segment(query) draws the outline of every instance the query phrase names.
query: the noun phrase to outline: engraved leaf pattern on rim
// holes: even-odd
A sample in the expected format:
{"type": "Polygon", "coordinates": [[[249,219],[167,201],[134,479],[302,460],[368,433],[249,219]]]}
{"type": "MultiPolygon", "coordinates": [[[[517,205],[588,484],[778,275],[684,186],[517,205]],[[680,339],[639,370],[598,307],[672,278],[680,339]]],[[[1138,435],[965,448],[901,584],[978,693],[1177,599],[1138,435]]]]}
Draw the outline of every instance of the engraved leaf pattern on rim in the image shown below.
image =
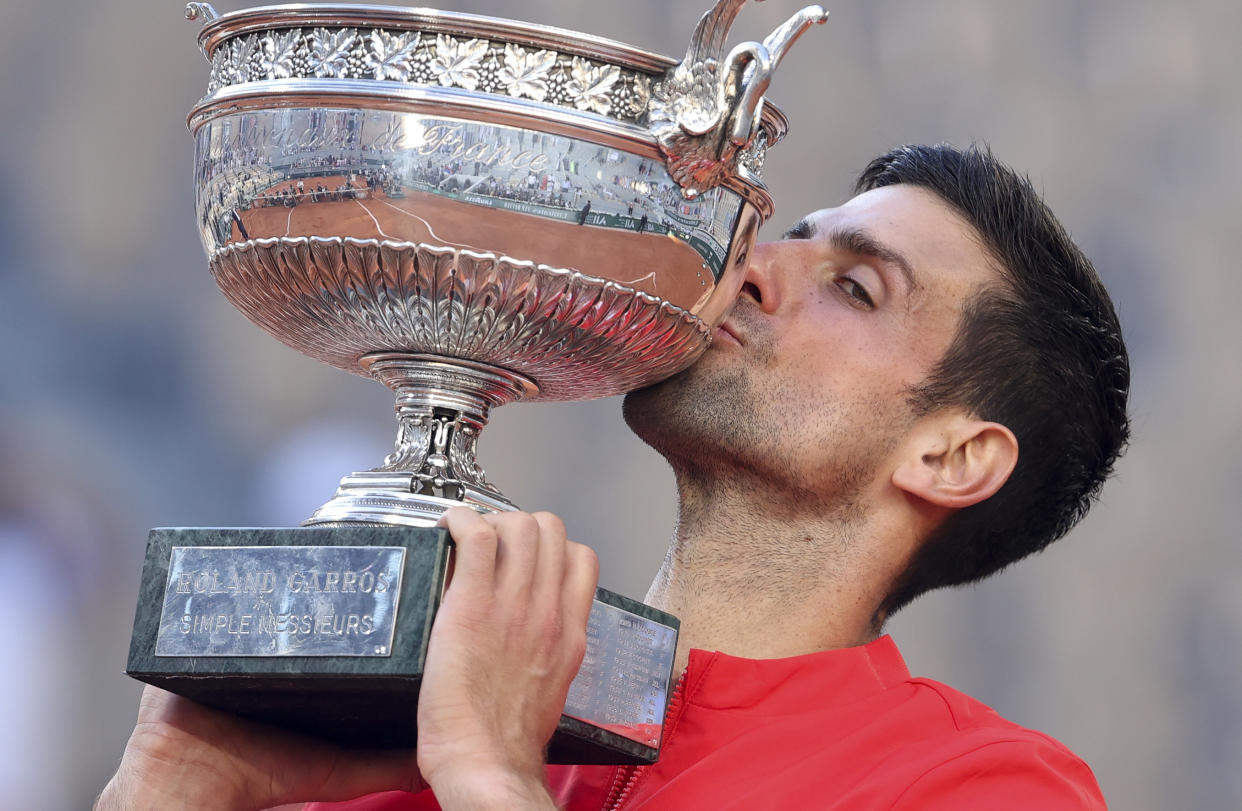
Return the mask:
{"type": "Polygon", "coordinates": [[[359,38],[356,29],[348,28],[337,30],[319,28],[313,30],[310,39],[310,47],[309,64],[314,76],[324,78],[339,78],[347,76],[351,50],[359,38]]]}
{"type": "Polygon", "coordinates": [[[294,29],[286,32],[273,32],[262,39],[259,65],[265,78],[272,79],[289,78],[295,74],[298,51],[301,44],[301,29],[294,29]]]}
{"type": "Polygon", "coordinates": [[[500,80],[510,96],[517,97],[524,96],[540,102],[544,101],[548,93],[548,74],[556,62],[556,54],[548,50],[530,51],[510,43],[505,46],[504,65],[500,74],[500,80]]]}
{"type": "Polygon", "coordinates": [[[612,91],[612,95],[615,108],[613,113],[637,117],[646,109],[651,95],[649,78],[634,75],[617,82],[612,91]]]}
{"type": "Polygon", "coordinates": [[[588,110],[604,115],[610,111],[612,102],[610,94],[613,86],[620,76],[619,68],[611,65],[592,65],[589,61],[575,56],[572,61],[571,76],[568,88],[574,99],[574,106],[580,110],[588,110]]]}
{"type": "Polygon", "coordinates": [[[220,48],[215,53],[212,58],[207,89],[208,95],[212,94],[221,87],[229,83],[226,78],[226,65],[228,61],[228,49],[224,48],[220,48]]]}
{"type": "Polygon", "coordinates": [[[460,41],[444,35],[437,35],[436,48],[436,55],[429,66],[441,85],[446,87],[455,86],[472,91],[476,90],[480,76],[478,67],[489,47],[486,40],[475,39],[460,41]]]}
{"type": "Polygon", "coordinates": [[[405,81],[410,77],[412,55],[421,38],[421,34],[414,32],[395,34],[377,28],[371,32],[366,60],[366,66],[376,80],[390,80],[405,81]]]}
{"type": "Polygon", "coordinates": [[[255,34],[240,34],[224,41],[212,56],[207,91],[208,97],[225,87],[261,80],[313,78],[365,78],[388,82],[430,84],[496,94],[584,110],[636,122],[643,120],[653,93],[651,78],[640,73],[551,50],[477,38],[466,40],[452,34],[372,28],[319,26],[310,28],[271,30],[255,34]]]}
{"type": "Polygon", "coordinates": [[[255,36],[248,36],[234,39],[231,44],[228,72],[234,83],[240,83],[263,78],[262,76],[252,75],[251,65],[254,58],[258,53],[259,47],[259,38],[255,36]]]}

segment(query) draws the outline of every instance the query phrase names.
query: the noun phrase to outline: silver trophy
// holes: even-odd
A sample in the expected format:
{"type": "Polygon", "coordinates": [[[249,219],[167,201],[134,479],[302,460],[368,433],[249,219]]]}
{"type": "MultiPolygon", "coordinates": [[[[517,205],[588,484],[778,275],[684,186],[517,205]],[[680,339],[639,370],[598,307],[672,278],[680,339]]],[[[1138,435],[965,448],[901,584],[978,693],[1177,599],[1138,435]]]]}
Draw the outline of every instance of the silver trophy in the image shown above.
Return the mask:
{"type": "MultiPolygon", "coordinates": [[[[291,724],[291,713],[234,701],[241,672],[291,688],[331,658],[330,673],[360,676],[375,658],[391,664],[406,611],[425,629],[437,602],[449,545],[443,538],[428,558],[406,543],[404,561],[341,550],[399,547],[400,528],[431,528],[446,509],[463,503],[485,512],[514,509],[476,461],[476,444],[492,408],[515,400],[579,400],[618,394],[659,381],[695,361],[736,298],[759,226],[773,211],[761,174],[766,150],[786,134],[786,118],[763,98],[774,71],[798,35],[827,16],[818,5],[801,10],[765,39],[724,49],[729,28],[746,0],[719,0],[698,25],[680,62],[602,38],[508,20],[431,10],[349,5],[286,5],[217,14],[208,4],[189,3],[186,17],[206,20],[198,41],[211,66],[207,95],[192,109],[197,223],[212,273],[225,296],[253,322],[290,347],[349,372],[375,378],[396,392],[396,449],[375,469],[352,473],[299,530],[269,531],[260,544],[250,529],[207,541],[200,530],[153,530],[144,581],[163,595],[140,602],[129,672],[216,705],[291,724]],[[342,616],[344,572],[376,576],[407,580],[351,610],[359,645],[344,642],[346,621],[319,636],[271,627],[251,640],[230,632],[238,615],[342,616]],[[335,591],[316,590],[313,606],[298,585],[320,569],[339,573],[335,591]],[[415,558],[434,575],[410,597],[415,558]],[[226,628],[201,629],[198,616],[230,618],[226,628]],[[323,550],[334,545],[341,559],[329,567],[323,550]]],[[[643,605],[603,592],[592,613],[587,661],[572,688],[560,736],[567,760],[654,759],[667,695],[677,621],[643,605]],[[584,751],[582,742],[611,746],[612,754],[584,751]]],[[[364,724],[351,740],[378,742],[364,724]]]]}

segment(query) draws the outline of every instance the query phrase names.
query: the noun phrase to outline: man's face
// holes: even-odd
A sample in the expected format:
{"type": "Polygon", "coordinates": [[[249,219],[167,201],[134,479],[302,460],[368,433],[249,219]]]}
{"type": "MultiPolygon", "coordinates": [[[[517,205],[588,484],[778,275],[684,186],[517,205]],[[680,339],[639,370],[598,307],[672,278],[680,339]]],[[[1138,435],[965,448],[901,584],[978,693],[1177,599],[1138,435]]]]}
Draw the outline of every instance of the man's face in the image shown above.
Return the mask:
{"type": "Polygon", "coordinates": [[[955,336],[964,303],[983,285],[999,279],[973,229],[933,192],[900,184],[867,192],[839,207],[816,212],[792,227],[781,241],[755,246],[742,294],[702,359],[682,374],[626,398],[626,420],[640,437],[690,472],[733,471],[757,475],[799,498],[851,497],[875,477],[878,468],[915,422],[906,401],[909,389],[926,379],[955,336]]]}

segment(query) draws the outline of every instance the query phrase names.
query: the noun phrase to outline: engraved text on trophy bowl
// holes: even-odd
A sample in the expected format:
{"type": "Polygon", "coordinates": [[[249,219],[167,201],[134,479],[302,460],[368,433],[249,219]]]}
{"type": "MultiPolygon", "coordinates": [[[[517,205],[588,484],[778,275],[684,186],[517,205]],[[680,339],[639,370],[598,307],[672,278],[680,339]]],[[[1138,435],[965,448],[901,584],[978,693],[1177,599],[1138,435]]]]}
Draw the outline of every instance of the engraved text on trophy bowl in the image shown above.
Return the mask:
{"type": "Polygon", "coordinates": [[[220,288],[249,318],[298,351],[360,374],[359,358],[372,352],[405,351],[454,357],[502,366],[533,378],[540,388],[539,399],[577,399],[617,393],[661,379],[687,365],[701,352],[739,287],[743,255],[756,230],[760,214],[742,194],[722,186],[688,202],[657,158],[558,134],[438,116],[390,111],[298,108],[231,112],[206,121],[197,129],[198,212],[202,237],[220,288]]]}

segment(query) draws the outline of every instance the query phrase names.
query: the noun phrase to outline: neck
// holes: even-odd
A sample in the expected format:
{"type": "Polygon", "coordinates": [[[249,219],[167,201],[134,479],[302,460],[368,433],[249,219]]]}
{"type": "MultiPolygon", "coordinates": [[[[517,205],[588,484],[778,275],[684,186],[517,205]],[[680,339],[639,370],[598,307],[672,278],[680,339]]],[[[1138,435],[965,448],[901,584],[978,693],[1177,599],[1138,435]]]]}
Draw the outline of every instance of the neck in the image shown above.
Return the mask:
{"type": "Polygon", "coordinates": [[[681,623],[675,673],[683,670],[692,647],[752,658],[779,658],[863,644],[878,636],[877,612],[894,569],[869,539],[876,526],[852,499],[830,504],[821,499],[781,498],[762,482],[748,481],[743,475],[731,481],[701,479],[691,472],[678,471],[679,512],[675,533],[663,563],[647,595],[647,602],[679,617],[681,623]]]}

